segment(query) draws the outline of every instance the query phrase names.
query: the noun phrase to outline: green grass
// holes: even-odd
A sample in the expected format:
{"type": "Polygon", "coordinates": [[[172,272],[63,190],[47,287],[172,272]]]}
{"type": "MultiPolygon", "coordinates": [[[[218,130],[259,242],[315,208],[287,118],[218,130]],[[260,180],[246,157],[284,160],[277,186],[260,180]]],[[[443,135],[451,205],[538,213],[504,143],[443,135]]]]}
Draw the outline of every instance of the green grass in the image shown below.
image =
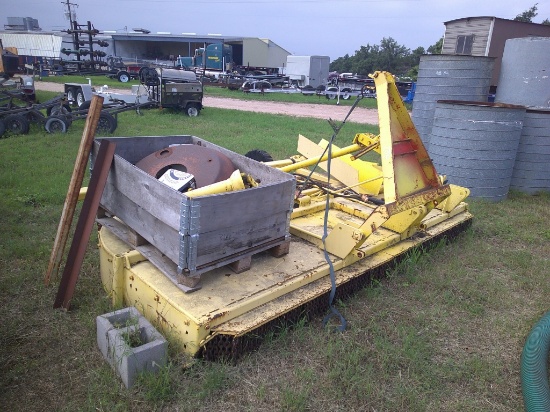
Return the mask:
{"type": "MultiPolygon", "coordinates": [[[[75,122],[67,134],[53,136],[35,126],[29,135],[0,139],[0,296],[4,308],[0,331],[0,387],[3,409],[13,411],[312,411],[522,411],[522,400],[519,373],[520,355],[528,331],[549,307],[550,284],[548,280],[550,195],[528,196],[512,192],[508,200],[498,203],[469,200],[475,218],[473,227],[450,244],[441,244],[426,253],[412,253],[384,278],[337,305],[350,325],[342,335],[324,329],[320,318],[282,330],[236,364],[210,363],[185,357],[171,341],[169,365],[158,375],[143,375],[133,389],[126,390],[103,359],[96,345],[95,317],[113,310],[100,282],[96,234],[90,240],[70,312],[52,310],[58,278],[48,288],[42,283],[85,122],[75,122]]],[[[131,112],[120,114],[116,136],[183,134],[195,135],[240,153],[259,147],[279,158],[294,153],[299,132],[314,140],[331,137],[332,130],[326,121],[207,108],[196,119],[161,110],[144,111],[143,117],[131,112]]],[[[350,141],[357,132],[377,130],[348,122],[337,139],[340,145],[350,141]]]]}

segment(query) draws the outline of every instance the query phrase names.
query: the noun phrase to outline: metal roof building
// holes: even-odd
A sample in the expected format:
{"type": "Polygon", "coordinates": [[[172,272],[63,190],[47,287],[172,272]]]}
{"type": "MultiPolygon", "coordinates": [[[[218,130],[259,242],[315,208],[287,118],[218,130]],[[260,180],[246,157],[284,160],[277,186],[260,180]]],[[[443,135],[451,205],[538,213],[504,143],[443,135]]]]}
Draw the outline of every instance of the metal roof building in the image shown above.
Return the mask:
{"type": "Polygon", "coordinates": [[[114,55],[129,59],[146,59],[173,60],[179,56],[185,57],[193,56],[196,49],[215,43],[224,43],[232,46],[234,63],[243,66],[266,67],[277,68],[286,65],[286,57],[291,53],[270,40],[251,37],[222,36],[214,34],[202,35],[191,33],[184,33],[180,35],[175,35],[167,33],[142,33],[138,32],[118,33],[103,32],[112,35],[114,55]]]}
{"type": "MultiPolygon", "coordinates": [[[[193,56],[196,49],[215,43],[224,43],[232,46],[234,64],[241,66],[280,68],[285,66],[287,57],[291,53],[270,40],[250,37],[244,37],[224,36],[212,34],[207,35],[187,34],[175,35],[168,33],[149,33],[145,32],[101,32],[95,37],[109,42],[109,46],[101,49],[108,56],[122,57],[126,61],[149,61],[174,62],[178,56],[193,56]]],[[[0,38],[5,47],[16,47],[19,55],[69,60],[72,59],[61,52],[63,48],[71,48],[72,37],[64,32],[42,32],[5,30],[0,32],[0,38]]]]}

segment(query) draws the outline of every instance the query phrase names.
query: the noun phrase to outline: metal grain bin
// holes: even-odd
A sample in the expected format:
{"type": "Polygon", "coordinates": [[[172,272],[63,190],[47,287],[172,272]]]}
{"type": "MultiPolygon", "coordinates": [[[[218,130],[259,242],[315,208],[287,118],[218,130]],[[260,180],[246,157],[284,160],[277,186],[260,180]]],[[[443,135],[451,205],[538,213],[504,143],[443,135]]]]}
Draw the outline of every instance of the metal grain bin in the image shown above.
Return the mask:
{"type": "Polygon", "coordinates": [[[412,118],[416,128],[425,146],[429,151],[430,134],[437,100],[480,101],[487,101],[494,63],[494,57],[452,55],[425,55],[420,58],[418,77],[413,104],[412,118]]]}
{"type": "Polygon", "coordinates": [[[521,192],[532,194],[539,192],[550,192],[550,109],[544,110],[543,109],[537,110],[528,109],[525,115],[524,119],[522,132],[515,163],[510,187],[521,192]]]}
{"type": "Polygon", "coordinates": [[[509,189],[526,109],[520,106],[481,102],[439,101],[436,106],[430,144],[430,154],[437,172],[448,177],[449,182],[469,188],[471,192],[471,197],[483,198],[493,201],[497,201],[505,199],[509,189]]]}
{"type": "Polygon", "coordinates": [[[538,108],[550,108],[550,37],[526,37],[506,40],[495,101],[538,108]]]}

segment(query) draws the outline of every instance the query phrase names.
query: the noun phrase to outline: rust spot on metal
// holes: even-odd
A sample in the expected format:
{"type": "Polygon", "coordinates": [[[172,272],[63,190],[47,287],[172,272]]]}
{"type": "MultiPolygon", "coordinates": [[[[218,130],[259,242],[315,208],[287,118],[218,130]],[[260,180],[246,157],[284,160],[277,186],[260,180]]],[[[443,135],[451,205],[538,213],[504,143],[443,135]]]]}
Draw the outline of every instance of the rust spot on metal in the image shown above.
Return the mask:
{"type": "Polygon", "coordinates": [[[213,316],[208,318],[208,322],[210,322],[214,320],[222,317],[228,314],[229,312],[227,311],[223,311],[225,312],[221,312],[217,313],[213,316]]]}
{"type": "Polygon", "coordinates": [[[160,323],[165,323],[163,324],[169,325],[169,323],[165,317],[160,312],[156,311],[157,319],[159,322],[160,323]]]}
{"type": "Polygon", "coordinates": [[[176,325],[177,324],[171,323],[160,313],[161,312],[156,311],[157,319],[157,323],[158,321],[159,325],[163,325],[165,326],[160,326],[164,329],[168,328],[173,329],[178,329],[176,325]]]}
{"type": "Polygon", "coordinates": [[[303,278],[306,279],[311,278],[313,276],[313,272],[308,272],[310,273],[306,273],[303,278]]]}

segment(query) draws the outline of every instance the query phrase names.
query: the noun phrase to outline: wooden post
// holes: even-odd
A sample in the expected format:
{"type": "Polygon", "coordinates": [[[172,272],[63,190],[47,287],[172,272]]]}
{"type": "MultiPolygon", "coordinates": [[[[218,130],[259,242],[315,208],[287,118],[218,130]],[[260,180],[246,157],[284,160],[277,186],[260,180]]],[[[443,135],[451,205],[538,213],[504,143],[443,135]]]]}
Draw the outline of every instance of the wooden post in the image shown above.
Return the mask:
{"type": "Polygon", "coordinates": [[[89,186],[82,208],[75,231],[75,235],[70,248],[54,305],[54,308],[64,308],[68,311],[85,254],[86,249],[95,220],[95,216],[99,207],[100,201],[107,179],[113,159],[115,150],[116,144],[110,141],[103,139],[101,142],[97,158],[92,173],[89,186]]]}
{"type": "Polygon", "coordinates": [[[49,284],[52,276],[57,276],[70,229],[83,180],[91,149],[103,104],[103,97],[94,95],[92,99],[75,164],[64,205],[48,267],[44,277],[45,285],[49,284]]]}

